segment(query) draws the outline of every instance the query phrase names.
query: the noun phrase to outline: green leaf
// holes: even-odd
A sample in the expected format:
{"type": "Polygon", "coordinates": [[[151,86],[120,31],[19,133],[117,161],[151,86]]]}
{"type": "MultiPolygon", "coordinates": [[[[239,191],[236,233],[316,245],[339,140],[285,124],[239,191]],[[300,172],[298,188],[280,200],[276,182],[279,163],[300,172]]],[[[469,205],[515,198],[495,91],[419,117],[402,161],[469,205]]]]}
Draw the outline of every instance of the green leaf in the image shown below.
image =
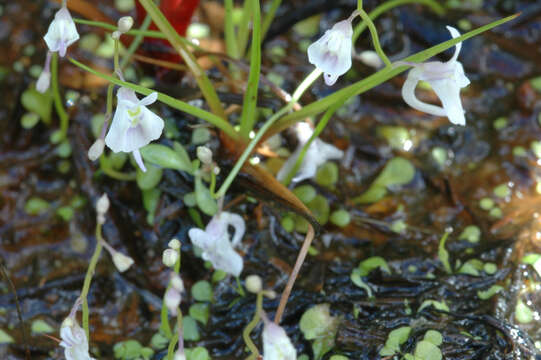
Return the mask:
{"type": "Polygon", "coordinates": [[[183,334],[184,340],[191,341],[199,341],[200,337],[200,336],[197,324],[195,320],[191,317],[187,316],[183,318],[183,334]]]}
{"type": "Polygon", "coordinates": [[[372,271],[378,268],[379,268],[384,272],[389,273],[391,272],[389,267],[387,263],[384,258],[378,256],[374,256],[364,260],[359,264],[358,268],[360,271],[360,276],[366,276],[372,271]]]}
{"type": "Polygon", "coordinates": [[[243,138],[248,139],[250,133],[253,129],[256,119],[257,119],[256,112],[258,89],[261,67],[261,32],[260,9],[260,5],[259,0],[247,0],[251,2],[252,26],[252,41],[250,59],[250,69],[247,87],[244,96],[241,116],[240,121],[240,133],[243,138]]]}
{"type": "Polygon", "coordinates": [[[479,242],[481,235],[481,231],[479,227],[474,225],[468,225],[459,236],[459,240],[466,240],[472,243],[476,243],[479,242]]]}
{"type": "Polygon", "coordinates": [[[207,281],[202,280],[197,282],[192,286],[191,291],[193,297],[198,301],[212,301],[213,297],[213,293],[211,284],[207,281]]]}
{"type": "Polygon", "coordinates": [[[160,168],[151,164],[147,168],[147,172],[143,172],[138,166],[136,172],[136,180],[138,187],[142,190],[148,190],[154,188],[160,181],[162,177],[163,170],[160,168]]]}
{"type": "Polygon", "coordinates": [[[4,330],[0,329],[0,345],[2,344],[6,344],[13,343],[14,341],[13,337],[12,337],[7,333],[4,330]]]}
{"type": "Polygon", "coordinates": [[[194,171],[192,161],[191,161],[188,153],[184,147],[180,143],[175,141],[173,144],[173,148],[179,157],[183,162],[185,167],[190,169],[188,170],[184,170],[191,174],[193,174],[194,171]]]}
{"type": "Polygon", "coordinates": [[[384,347],[379,352],[381,356],[391,356],[400,351],[400,346],[407,341],[411,332],[411,327],[407,326],[403,326],[398,328],[391,331],[388,336],[384,347]]]}
{"type": "Polygon", "coordinates": [[[434,330],[429,330],[425,333],[424,340],[425,340],[430,342],[436,346],[440,346],[442,344],[443,340],[442,334],[438,331],[434,330]]]}
{"type": "Polygon", "coordinates": [[[484,291],[481,290],[477,291],[477,296],[482,300],[486,300],[490,298],[504,289],[502,286],[498,285],[492,285],[490,288],[484,291]]]}
{"type": "Polygon", "coordinates": [[[150,144],[140,149],[140,152],[144,160],[160,166],[164,168],[173,169],[190,172],[192,172],[192,166],[190,162],[185,162],[185,159],[174,150],[166,146],[159,144],[150,144]]]}
{"type": "Polygon", "coordinates": [[[29,215],[40,215],[46,212],[48,209],[50,205],[48,202],[38,197],[31,197],[26,203],[24,208],[25,212],[29,215]]]}
{"type": "Polygon", "coordinates": [[[317,195],[311,202],[306,205],[311,211],[313,215],[320,225],[324,225],[328,222],[330,210],[329,206],[328,201],[325,197],[321,195],[317,195]]]}
{"type": "Polygon", "coordinates": [[[33,112],[29,112],[24,114],[21,118],[21,126],[25,129],[30,129],[34,127],[39,121],[40,117],[39,115],[33,112]]]}
{"type": "Polygon", "coordinates": [[[430,342],[425,340],[418,342],[415,349],[414,356],[420,359],[425,360],[442,360],[442,355],[441,351],[437,346],[430,342]]]}
{"type": "Polygon", "coordinates": [[[74,209],[70,206],[62,206],[56,210],[56,214],[61,217],[64,221],[68,222],[69,221],[73,218],[74,214],[74,209]]]}
{"type": "Polygon", "coordinates": [[[395,157],[388,162],[366,192],[353,199],[354,203],[362,204],[371,203],[379,200],[385,196],[388,187],[393,187],[407,184],[412,181],[415,174],[415,168],[409,160],[401,157],[395,157]]]}
{"type": "Polygon", "coordinates": [[[329,311],[329,304],[320,304],[308,309],[302,316],[299,325],[306,340],[315,340],[312,344],[315,359],[321,359],[323,355],[334,347],[334,341],[338,325],[338,318],[332,317],[329,311]]]}
{"type": "Polygon", "coordinates": [[[292,190],[293,194],[299,198],[304,204],[306,204],[312,201],[316,197],[317,193],[314,187],[310,185],[302,185],[297,187],[292,190]]]}
{"type": "Polygon", "coordinates": [[[209,216],[213,216],[218,210],[218,206],[215,199],[212,196],[209,189],[205,186],[199,174],[195,175],[195,195],[197,204],[202,211],[209,216]]]}
{"type": "Polygon", "coordinates": [[[515,318],[519,323],[524,324],[532,322],[534,319],[534,313],[522,300],[518,300],[518,301],[515,308],[515,318]]]}
{"type": "Polygon", "coordinates": [[[439,244],[438,255],[439,258],[444,267],[445,270],[448,274],[452,274],[452,270],[451,266],[449,262],[449,254],[445,247],[445,243],[450,233],[449,232],[445,232],[445,233],[442,237],[439,244]]]}
{"type": "Polygon", "coordinates": [[[317,170],[315,178],[316,183],[322,186],[331,187],[335,185],[338,180],[339,172],[338,165],[333,162],[329,161],[321,165],[317,170]]]}
{"type": "Polygon", "coordinates": [[[32,333],[52,333],[56,330],[53,327],[46,322],[40,319],[33,321],[31,325],[31,329],[32,333]]]}
{"type": "Polygon", "coordinates": [[[203,347],[198,346],[192,349],[188,348],[185,349],[185,353],[187,360],[209,360],[211,359],[209,354],[207,350],[203,347]]]}
{"type": "Polygon", "coordinates": [[[420,306],[416,312],[420,312],[425,308],[429,306],[433,306],[435,309],[444,311],[449,312],[449,309],[445,301],[427,300],[425,300],[420,306]]]}
{"type": "Polygon", "coordinates": [[[341,209],[335,211],[331,213],[330,218],[331,223],[339,227],[343,227],[347,226],[350,222],[351,221],[351,217],[348,211],[343,209],[341,209]]]}
{"type": "Polygon", "coordinates": [[[33,88],[29,88],[24,91],[21,97],[21,102],[23,106],[28,112],[32,112],[37,114],[41,118],[43,122],[49,125],[51,121],[51,115],[52,109],[53,99],[49,91],[43,94],[39,92],[33,88]]]}
{"type": "Polygon", "coordinates": [[[361,276],[361,270],[357,268],[355,268],[352,272],[350,276],[351,279],[354,284],[359,287],[365,290],[369,298],[372,298],[373,296],[372,290],[367,283],[366,284],[361,276]]]}
{"type": "Polygon", "coordinates": [[[209,315],[209,308],[208,304],[204,303],[197,303],[192,305],[191,305],[189,309],[189,315],[203,324],[206,325],[208,321],[209,315]]]}

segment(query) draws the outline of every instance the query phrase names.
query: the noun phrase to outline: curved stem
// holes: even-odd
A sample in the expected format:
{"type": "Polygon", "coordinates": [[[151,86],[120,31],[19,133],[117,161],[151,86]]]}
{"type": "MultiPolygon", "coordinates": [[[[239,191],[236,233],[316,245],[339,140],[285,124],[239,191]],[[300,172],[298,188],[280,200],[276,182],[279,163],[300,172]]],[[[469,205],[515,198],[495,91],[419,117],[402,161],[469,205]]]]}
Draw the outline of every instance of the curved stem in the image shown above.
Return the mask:
{"type": "Polygon", "coordinates": [[[387,66],[391,66],[391,62],[382,49],[379,41],[379,37],[377,31],[373,22],[366,12],[362,8],[355,11],[362,18],[364,23],[366,23],[370,31],[375,51],[376,51],[379,56],[386,65],[387,66]]]}
{"type": "Polygon", "coordinates": [[[279,325],[283,314],[289,297],[293,287],[296,279],[308,252],[308,250],[315,235],[314,229],[310,223],[308,226],[308,231],[306,235],[302,246],[299,252],[295,265],[289,278],[285,288],[281,296],[279,305],[275,315],[274,322],[279,325]]]}
{"type": "Polygon", "coordinates": [[[96,238],[96,246],[93,254],[90,261],[89,266],[86,273],[83,286],[80,297],[82,300],[82,322],[87,338],[90,339],[89,332],[89,315],[88,302],[87,298],[90,287],[91,281],[95,271],[95,268],[102,250],[103,246],[103,241],[101,229],[101,225],[97,222],[95,234],[96,238]]]}
{"type": "MultiPolygon", "coordinates": [[[[423,4],[431,8],[432,11],[439,15],[443,15],[445,13],[445,9],[439,4],[433,0],[390,0],[392,1],[387,1],[377,7],[372,11],[368,15],[371,20],[374,20],[380,15],[395,7],[406,4],[413,3],[423,4]]],[[[357,40],[361,33],[365,30],[367,26],[367,22],[362,22],[355,27],[353,37],[353,44],[357,40]]]]}
{"type": "Polygon", "coordinates": [[[256,308],[253,319],[248,323],[243,332],[243,338],[246,345],[251,351],[251,355],[246,360],[252,360],[257,358],[260,354],[257,348],[250,337],[250,334],[257,325],[259,323],[262,309],[263,297],[263,293],[259,292],[257,295],[256,304],[256,308]]]}

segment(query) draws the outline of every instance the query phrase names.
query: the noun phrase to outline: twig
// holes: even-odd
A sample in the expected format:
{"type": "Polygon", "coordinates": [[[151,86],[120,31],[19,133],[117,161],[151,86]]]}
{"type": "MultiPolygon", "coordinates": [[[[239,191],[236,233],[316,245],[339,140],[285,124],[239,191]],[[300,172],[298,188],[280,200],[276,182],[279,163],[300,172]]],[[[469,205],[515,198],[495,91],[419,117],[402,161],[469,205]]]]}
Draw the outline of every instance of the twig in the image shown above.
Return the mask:
{"type": "Polygon", "coordinates": [[[308,231],[305,237],[304,241],[297,258],[295,265],[284,290],[281,296],[280,301],[275,317],[274,321],[277,325],[280,323],[284,310],[293,287],[296,279],[307,254],[312,241],[314,237],[314,228],[310,223],[308,226],[308,231]]]}

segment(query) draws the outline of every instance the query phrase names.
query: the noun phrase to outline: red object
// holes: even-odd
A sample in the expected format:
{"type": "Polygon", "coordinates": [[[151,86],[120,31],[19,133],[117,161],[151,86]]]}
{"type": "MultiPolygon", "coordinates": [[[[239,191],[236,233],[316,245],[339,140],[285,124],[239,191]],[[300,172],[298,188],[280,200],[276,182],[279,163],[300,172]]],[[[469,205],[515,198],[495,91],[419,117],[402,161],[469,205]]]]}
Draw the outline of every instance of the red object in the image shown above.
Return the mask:
{"type": "MultiPolygon", "coordinates": [[[[162,0],[159,6],[161,11],[180,36],[186,36],[186,31],[191,21],[194,12],[199,4],[199,0],[162,0]]],[[[175,62],[180,62],[180,57],[172,48],[166,39],[153,39],[145,38],[143,45],[145,55],[159,58],[160,59],[175,62]]],[[[140,26],[146,16],[146,11],[138,1],[136,3],[136,21],[140,26]]],[[[157,31],[157,27],[153,22],[148,29],[157,31]]]]}

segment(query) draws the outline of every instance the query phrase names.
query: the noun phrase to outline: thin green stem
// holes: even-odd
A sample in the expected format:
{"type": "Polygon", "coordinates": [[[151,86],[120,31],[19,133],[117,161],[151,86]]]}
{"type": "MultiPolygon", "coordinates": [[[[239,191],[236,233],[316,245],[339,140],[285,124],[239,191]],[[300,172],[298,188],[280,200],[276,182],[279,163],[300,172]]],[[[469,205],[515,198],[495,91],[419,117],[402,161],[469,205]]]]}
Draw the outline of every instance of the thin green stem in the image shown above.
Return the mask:
{"type": "Polygon", "coordinates": [[[62,135],[62,139],[66,139],[69,122],[69,116],[66,111],[63,104],[62,97],[60,93],[58,79],[58,53],[53,51],[52,55],[51,70],[51,78],[54,101],[56,111],[60,119],[60,130],[62,135]]]}
{"type": "Polygon", "coordinates": [[[362,0],[358,0],[357,3],[357,10],[359,10],[363,9],[363,2],[362,0]]]}
{"type": "Polygon", "coordinates": [[[119,62],[119,39],[115,39],[114,42],[114,66],[115,74],[118,70],[119,72],[121,69],[119,62]]]}
{"type": "Polygon", "coordinates": [[[249,349],[251,351],[251,355],[246,360],[251,360],[255,359],[259,356],[259,352],[257,348],[250,337],[250,334],[260,321],[263,301],[263,292],[258,292],[256,300],[256,309],[252,320],[248,323],[243,332],[243,338],[246,345],[249,349]]]}
{"type": "Polygon", "coordinates": [[[91,283],[92,278],[94,274],[96,265],[97,263],[103,247],[102,243],[103,241],[101,229],[101,224],[97,223],[95,232],[96,240],[96,246],[94,252],[92,256],[85,276],[83,287],[80,297],[82,300],[82,319],[83,327],[86,333],[87,339],[90,339],[89,330],[89,313],[88,302],[87,298],[91,283]]]}
{"type": "Polygon", "coordinates": [[[268,119],[259,130],[248,146],[240,157],[220,188],[216,195],[216,198],[223,197],[244,163],[250,155],[265,133],[274,123],[277,120],[284,114],[290,110],[308,88],[321,74],[321,70],[316,68],[302,81],[293,94],[292,98],[289,103],[268,119]]]}
{"type": "Polygon", "coordinates": [[[249,36],[249,28],[253,3],[253,0],[244,0],[242,15],[239,26],[238,35],[237,33],[238,50],[239,58],[244,57],[249,36]]]}
{"type": "Polygon", "coordinates": [[[270,7],[266,13],[266,14],[263,21],[261,33],[261,40],[263,41],[270,26],[275,16],[276,12],[279,7],[281,3],[281,0],[272,0],[271,6],[270,7]]]}
{"type": "Polygon", "coordinates": [[[238,134],[230,124],[222,118],[214,114],[176,99],[170,96],[142,86],[120,80],[110,75],[99,72],[80,62],[70,57],[69,61],[86,71],[107,80],[113,84],[129,88],[145,96],[153,92],[158,92],[158,100],[176,109],[202,119],[214,125],[219,128],[230,137],[234,140],[238,140],[238,134]]]}
{"type": "Polygon", "coordinates": [[[253,2],[251,6],[253,17],[253,23],[252,42],[250,60],[250,70],[247,88],[245,92],[240,122],[240,133],[241,137],[247,140],[251,131],[253,130],[256,118],[256,112],[258,89],[261,66],[261,45],[260,22],[260,5],[259,0],[247,0],[253,2]]]}
{"type": "MultiPolygon", "coordinates": [[[[130,62],[131,58],[142,42],[145,36],[144,33],[138,33],[133,40],[124,55],[121,64],[121,69],[124,69],[128,64],[130,62]]],[[[146,31],[150,25],[152,20],[150,16],[147,14],[141,25],[140,31],[146,31]]]]}
{"type": "MultiPolygon", "coordinates": [[[[174,353],[174,349],[178,341],[178,337],[176,336],[172,336],[169,343],[167,354],[167,359],[169,360],[173,360],[174,353]]],[[[177,334],[176,332],[175,335],[177,334]]]]}
{"type": "Polygon", "coordinates": [[[357,10],[358,15],[362,18],[364,23],[366,23],[370,31],[375,51],[376,51],[378,55],[387,66],[391,66],[391,62],[386,55],[381,47],[377,30],[373,22],[365,11],[362,8],[357,10]]]}
{"type": "Polygon", "coordinates": [[[199,65],[196,59],[186,46],[179,35],[166,18],[157,6],[152,0],[139,0],[140,3],[151,17],[156,26],[165,34],[170,43],[183,59],[188,67],[189,67],[197,82],[201,91],[213,113],[225,121],[226,117],[222,104],[212,84],[204,71],[199,65]]]}
{"type": "Polygon", "coordinates": [[[233,20],[233,13],[234,5],[233,0],[224,0],[225,14],[225,26],[224,33],[225,31],[226,50],[228,55],[233,58],[239,59],[238,45],[236,36],[235,35],[235,30],[233,20]]]}
{"type": "Polygon", "coordinates": [[[246,294],[243,288],[239,277],[237,275],[236,279],[237,287],[237,291],[239,294],[239,295],[243,297],[247,295],[246,294]]]}
{"type": "MultiPolygon", "coordinates": [[[[133,29],[123,34],[123,35],[134,36],[141,36],[145,37],[165,39],[167,38],[162,32],[158,31],[149,30],[145,29],[146,17],[140,29],[133,29]]],[[[102,28],[106,30],[114,31],[117,30],[117,26],[105,22],[95,21],[77,18],[73,18],[74,22],[77,23],[102,28]]],[[[150,21],[148,22],[150,26],[151,19],[149,16],[150,21]]]]}
{"type": "MultiPolygon", "coordinates": [[[[433,11],[437,14],[441,16],[445,13],[445,8],[433,0],[390,0],[392,1],[387,1],[377,7],[372,11],[368,14],[369,18],[373,21],[380,15],[386,12],[395,7],[402,5],[413,3],[423,4],[429,7],[433,11]]],[[[367,28],[367,23],[363,21],[356,26],[354,30],[353,39],[354,44],[358,38],[363,31],[367,28]]],[[[362,6],[358,6],[359,9],[362,9],[362,6]]],[[[362,4],[362,0],[358,0],[362,4]]]]}

